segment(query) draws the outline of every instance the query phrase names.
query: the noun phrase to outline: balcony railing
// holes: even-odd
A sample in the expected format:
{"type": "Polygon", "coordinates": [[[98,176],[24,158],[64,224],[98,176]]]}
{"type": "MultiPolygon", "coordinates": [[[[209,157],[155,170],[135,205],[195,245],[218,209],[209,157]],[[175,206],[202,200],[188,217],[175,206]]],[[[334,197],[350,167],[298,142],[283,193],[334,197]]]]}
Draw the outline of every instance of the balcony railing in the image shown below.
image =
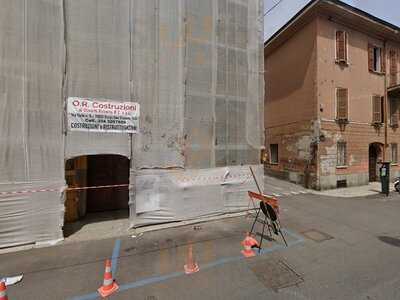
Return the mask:
{"type": "Polygon", "coordinates": [[[400,76],[397,74],[390,74],[389,77],[389,83],[388,87],[390,87],[388,88],[396,86],[400,84],[399,79],[400,76]]]}
{"type": "Polygon", "coordinates": [[[388,88],[392,88],[398,86],[400,86],[400,72],[390,72],[388,75],[388,88]]]}

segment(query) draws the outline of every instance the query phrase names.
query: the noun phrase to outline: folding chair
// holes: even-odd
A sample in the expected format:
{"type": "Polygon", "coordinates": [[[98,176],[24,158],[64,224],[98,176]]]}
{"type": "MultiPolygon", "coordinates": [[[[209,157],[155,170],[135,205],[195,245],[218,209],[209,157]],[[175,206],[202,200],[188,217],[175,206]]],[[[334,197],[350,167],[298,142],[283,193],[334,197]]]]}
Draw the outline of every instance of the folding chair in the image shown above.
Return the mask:
{"type": "Polygon", "coordinates": [[[248,193],[253,203],[253,207],[257,212],[253,223],[251,229],[250,234],[252,234],[254,230],[255,226],[257,222],[262,224],[263,226],[261,235],[261,239],[259,245],[259,251],[261,251],[262,242],[265,237],[264,232],[265,234],[265,227],[267,227],[269,234],[269,239],[272,239],[272,230],[275,235],[280,235],[282,238],[286,246],[288,245],[281,229],[281,225],[278,217],[279,211],[279,207],[278,200],[274,198],[269,197],[249,191],[248,193]],[[259,208],[255,208],[254,199],[260,200],[259,208]],[[261,210],[264,214],[264,218],[262,220],[259,216],[261,210]]]}

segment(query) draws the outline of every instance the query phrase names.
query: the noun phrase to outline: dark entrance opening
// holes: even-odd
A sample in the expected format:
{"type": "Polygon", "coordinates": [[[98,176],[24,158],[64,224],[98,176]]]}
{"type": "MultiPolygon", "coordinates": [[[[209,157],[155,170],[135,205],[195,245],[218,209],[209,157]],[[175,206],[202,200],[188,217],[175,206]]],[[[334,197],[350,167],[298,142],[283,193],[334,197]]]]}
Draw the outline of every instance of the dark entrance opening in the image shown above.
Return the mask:
{"type": "Polygon", "coordinates": [[[381,159],[382,149],[382,144],[378,143],[373,143],[369,145],[369,181],[372,182],[379,181],[379,178],[378,173],[379,167],[378,163],[379,163],[381,159]]]}
{"type": "Polygon", "coordinates": [[[129,218],[129,189],[128,189],[130,169],[130,162],[128,158],[118,155],[89,155],[87,156],[80,156],[67,160],[65,167],[66,181],[69,188],[89,187],[89,189],[67,191],[65,201],[65,219],[64,235],[67,236],[78,230],[86,223],[92,223],[112,219],[129,218]],[[116,185],[125,185],[118,187],[111,187],[116,185]]]}

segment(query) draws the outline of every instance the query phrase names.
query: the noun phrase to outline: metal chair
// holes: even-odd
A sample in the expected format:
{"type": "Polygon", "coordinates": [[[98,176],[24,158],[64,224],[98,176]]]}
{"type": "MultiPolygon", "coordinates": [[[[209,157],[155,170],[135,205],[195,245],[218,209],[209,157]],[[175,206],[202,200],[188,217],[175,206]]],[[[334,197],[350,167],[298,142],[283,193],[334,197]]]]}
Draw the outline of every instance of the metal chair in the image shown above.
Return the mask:
{"type": "Polygon", "coordinates": [[[257,210],[251,229],[250,234],[252,234],[254,230],[255,226],[257,222],[263,225],[262,229],[261,238],[259,245],[259,252],[261,251],[262,243],[265,236],[265,227],[267,227],[269,234],[268,238],[272,240],[272,231],[276,235],[280,235],[282,238],[286,246],[288,246],[285,238],[283,233],[281,229],[281,225],[279,220],[277,211],[280,211],[277,203],[277,199],[270,199],[263,195],[257,194],[249,191],[249,195],[253,202],[253,207],[257,210]],[[253,198],[260,200],[259,208],[255,208],[253,198]],[[264,215],[263,219],[259,217],[261,210],[264,215]],[[271,204],[267,202],[273,200],[271,204]],[[275,207],[275,209],[273,208],[272,203],[275,207]]]}

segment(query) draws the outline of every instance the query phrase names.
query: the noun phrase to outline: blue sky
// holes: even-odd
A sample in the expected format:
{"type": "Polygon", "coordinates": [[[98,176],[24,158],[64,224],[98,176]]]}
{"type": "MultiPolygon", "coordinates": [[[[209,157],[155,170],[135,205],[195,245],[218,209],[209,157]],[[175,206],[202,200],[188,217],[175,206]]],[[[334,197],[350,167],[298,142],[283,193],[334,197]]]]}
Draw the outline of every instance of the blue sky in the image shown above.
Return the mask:
{"type": "MultiPolygon", "coordinates": [[[[303,7],[311,0],[264,0],[264,9],[266,13],[269,9],[271,11],[267,13],[264,20],[265,24],[264,33],[265,31],[265,39],[267,39],[281,27],[303,7]],[[271,8],[278,3],[280,3],[273,9],[271,8]]],[[[344,0],[342,1],[361,9],[377,17],[394,24],[400,27],[400,0],[344,0]]]]}

